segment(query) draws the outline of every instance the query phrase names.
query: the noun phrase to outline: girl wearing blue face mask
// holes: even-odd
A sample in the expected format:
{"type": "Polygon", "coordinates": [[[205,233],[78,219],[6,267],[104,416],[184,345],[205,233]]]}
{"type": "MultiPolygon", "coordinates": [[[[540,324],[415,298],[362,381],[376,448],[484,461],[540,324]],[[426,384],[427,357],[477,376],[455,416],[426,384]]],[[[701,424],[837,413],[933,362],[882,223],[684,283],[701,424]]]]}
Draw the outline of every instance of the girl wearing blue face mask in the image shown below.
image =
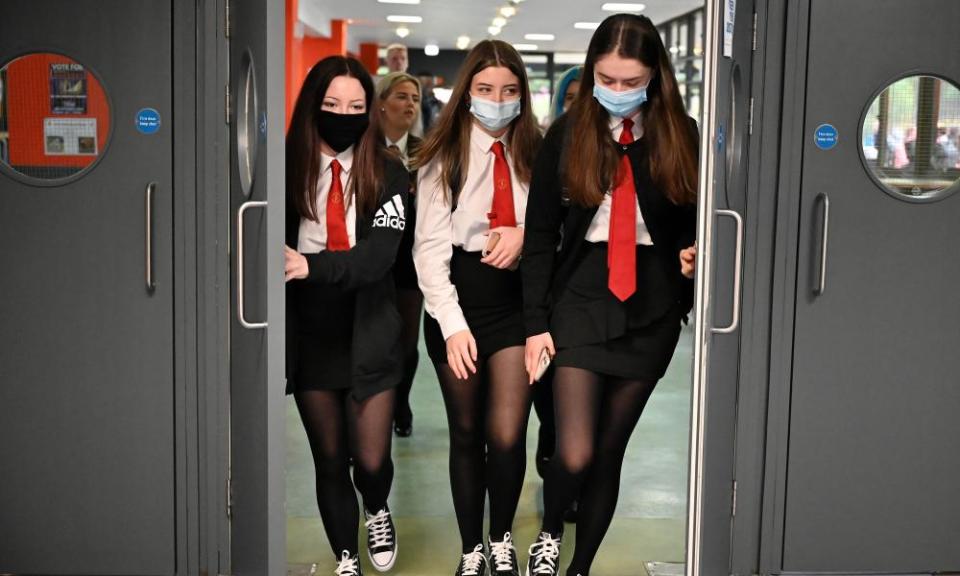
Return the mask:
{"type": "Polygon", "coordinates": [[[418,170],[418,207],[413,256],[428,315],[424,322],[424,337],[442,389],[449,424],[451,487],[463,546],[456,575],[518,576],[520,570],[510,534],[525,472],[525,440],[531,393],[524,366],[524,332],[520,274],[516,269],[522,246],[527,193],[533,162],[541,139],[532,110],[524,64],[515,49],[504,41],[481,41],[467,56],[448,104],[413,160],[418,170]],[[483,538],[484,502],[490,494],[489,556],[485,555],[483,538]]]}
{"type": "Polygon", "coordinates": [[[566,576],[587,576],[616,507],[621,468],[627,442],[657,381],[664,375],[678,340],[681,322],[692,306],[698,140],[695,122],[686,115],[669,60],[655,26],[647,17],[620,14],[608,17],[597,29],[589,45],[579,93],[569,113],[552,125],[535,164],[525,222],[526,235],[522,268],[527,339],[525,360],[530,370],[545,349],[553,357],[557,446],[544,482],[544,515],[541,533],[530,549],[527,574],[542,576],[558,575],[564,511],[576,497],[579,504],[576,545],[566,576]]]}

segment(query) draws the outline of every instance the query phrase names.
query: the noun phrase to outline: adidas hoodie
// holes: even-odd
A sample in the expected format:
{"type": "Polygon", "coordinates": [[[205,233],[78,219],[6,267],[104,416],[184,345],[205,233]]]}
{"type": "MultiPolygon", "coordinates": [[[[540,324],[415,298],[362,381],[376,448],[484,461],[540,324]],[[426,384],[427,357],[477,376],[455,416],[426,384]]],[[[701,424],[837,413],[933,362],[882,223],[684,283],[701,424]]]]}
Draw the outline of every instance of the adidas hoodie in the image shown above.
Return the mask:
{"type": "MultiPolygon", "coordinates": [[[[370,215],[357,214],[355,247],[345,251],[323,251],[313,254],[305,254],[309,268],[309,276],[301,282],[335,285],[342,290],[356,292],[352,350],[352,397],[360,401],[381,391],[395,387],[402,377],[403,358],[400,343],[401,320],[397,310],[394,279],[391,273],[406,223],[406,211],[410,181],[408,172],[397,158],[386,158],[383,173],[383,183],[376,212],[370,215]]],[[[286,334],[287,392],[292,393],[291,371],[297,364],[297,319],[294,306],[287,305],[286,334]]],[[[292,198],[288,198],[286,210],[286,244],[296,247],[300,220],[292,198]]]]}

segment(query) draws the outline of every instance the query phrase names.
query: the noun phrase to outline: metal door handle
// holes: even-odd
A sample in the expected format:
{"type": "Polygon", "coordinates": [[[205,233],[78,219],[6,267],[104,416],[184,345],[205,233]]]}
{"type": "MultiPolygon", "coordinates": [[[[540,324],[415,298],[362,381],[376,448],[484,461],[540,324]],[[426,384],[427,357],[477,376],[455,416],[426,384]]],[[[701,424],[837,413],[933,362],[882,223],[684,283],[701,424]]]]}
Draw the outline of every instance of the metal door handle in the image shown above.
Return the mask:
{"type": "Polygon", "coordinates": [[[241,325],[248,329],[261,329],[267,327],[267,322],[252,323],[247,321],[245,317],[244,306],[244,254],[243,250],[244,242],[243,231],[244,215],[247,209],[252,208],[266,208],[269,203],[265,201],[251,201],[243,203],[238,211],[237,220],[237,309],[238,319],[241,325]]]}
{"type": "Polygon", "coordinates": [[[736,247],[734,281],[733,306],[732,317],[730,325],[722,328],[714,327],[711,328],[711,333],[718,334],[729,334],[734,332],[738,329],[740,318],[741,294],[742,256],[743,232],[744,230],[742,217],[737,212],[730,210],[715,210],[716,216],[725,216],[733,218],[736,224],[736,247]]]}
{"type": "Polygon", "coordinates": [[[147,292],[152,294],[156,289],[153,272],[153,198],[157,183],[151,182],[147,184],[145,191],[145,280],[147,292]]]}
{"type": "Polygon", "coordinates": [[[818,284],[814,289],[814,294],[818,296],[825,293],[827,265],[829,220],[830,202],[827,193],[819,193],[816,198],[817,203],[822,201],[823,205],[822,236],[820,257],[819,278],[818,284]]]}

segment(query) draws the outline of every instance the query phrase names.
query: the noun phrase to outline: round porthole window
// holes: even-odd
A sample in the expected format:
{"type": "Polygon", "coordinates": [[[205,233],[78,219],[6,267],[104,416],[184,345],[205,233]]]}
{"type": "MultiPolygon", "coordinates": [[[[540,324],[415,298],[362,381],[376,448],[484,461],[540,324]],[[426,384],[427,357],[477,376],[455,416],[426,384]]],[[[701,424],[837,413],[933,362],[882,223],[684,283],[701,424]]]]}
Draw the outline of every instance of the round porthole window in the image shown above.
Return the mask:
{"type": "Polygon", "coordinates": [[[93,168],[104,154],[111,134],[111,109],[108,96],[101,82],[89,68],[67,56],[55,53],[38,52],[24,55],[8,62],[0,68],[0,169],[25,183],[43,186],[58,185],[75,180],[93,168]]]}
{"type": "Polygon", "coordinates": [[[915,202],[936,201],[960,189],[960,89],[950,81],[930,75],[916,75],[899,79],[887,86],[874,97],[862,119],[861,132],[861,156],[869,174],[884,191],[899,199],[915,202]]]}

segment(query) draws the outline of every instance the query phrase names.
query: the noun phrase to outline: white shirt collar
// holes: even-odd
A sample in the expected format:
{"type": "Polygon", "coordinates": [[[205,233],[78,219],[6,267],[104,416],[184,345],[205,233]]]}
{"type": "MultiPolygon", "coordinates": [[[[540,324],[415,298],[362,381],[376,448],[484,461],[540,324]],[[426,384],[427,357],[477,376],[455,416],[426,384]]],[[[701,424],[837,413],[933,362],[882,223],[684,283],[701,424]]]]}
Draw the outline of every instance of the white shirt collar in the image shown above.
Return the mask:
{"type": "MultiPolygon", "coordinates": [[[[609,117],[609,124],[611,131],[615,131],[623,125],[623,118],[611,114],[609,117]]],[[[638,108],[632,115],[628,116],[634,123],[634,132],[636,132],[637,128],[642,126],[642,111],[638,108]]]]}
{"type": "Polygon", "coordinates": [[[336,158],[341,165],[343,171],[349,173],[351,169],[354,153],[354,146],[352,145],[342,152],[338,153],[335,157],[329,156],[321,152],[321,175],[329,169],[333,159],[336,158]]]}
{"type": "Polygon", "coordinates": [[[385,137],[387,147],[394,145],[398,148],[402,157],[407,157],[407,152],[408,140],[409,132],[403,134],[396,142],[391,141],[389,137],[385,137]]]}
{"type": "Polygon", "coordinates": [[[505,150],[509,149],[509,137],[511,128],[508,128],[506,132],[498,138],[494,138],[487,133],[473,121],[471,132],[471,142],[485,153],[489,152],[494,142],[499,140],[503,143],[505,150]]]}

